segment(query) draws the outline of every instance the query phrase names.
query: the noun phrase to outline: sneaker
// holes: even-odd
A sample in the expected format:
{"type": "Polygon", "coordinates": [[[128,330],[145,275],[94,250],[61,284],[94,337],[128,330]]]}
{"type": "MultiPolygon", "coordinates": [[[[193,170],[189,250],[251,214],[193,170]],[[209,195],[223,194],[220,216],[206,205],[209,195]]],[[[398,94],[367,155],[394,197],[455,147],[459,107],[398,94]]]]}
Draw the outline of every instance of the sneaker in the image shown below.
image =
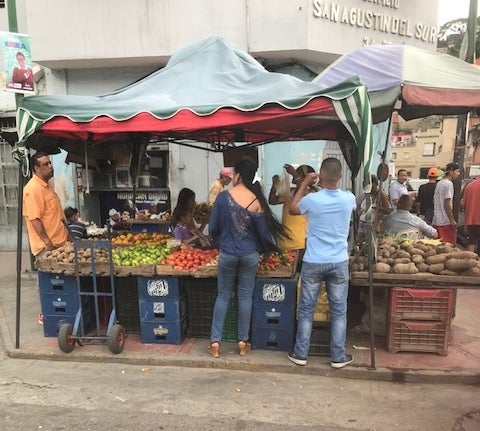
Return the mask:
{"type": "Polygon", "coordinates": [[[38,319],[38,323],[42,325],[43,325],[43,314],[39,314],[38,319]]]}
{"type": "Polygon", "coordinates": [[[354,361],[354,357],[352,355],[348,354],[346,354],[344,358],[342,360],[338,361],[331,361],[331,367],[336,368],[342,368],[349,364],[350,364],[354,361]]]}
{"type": "Polygon", "coordinates": [[[299,365],[303,366],[307,364],[307,359],[305,358],[301,358],[297,356],[291,351],[290,350],[287,354],[288,359],[294,363],[298,365],[299,365]]]}

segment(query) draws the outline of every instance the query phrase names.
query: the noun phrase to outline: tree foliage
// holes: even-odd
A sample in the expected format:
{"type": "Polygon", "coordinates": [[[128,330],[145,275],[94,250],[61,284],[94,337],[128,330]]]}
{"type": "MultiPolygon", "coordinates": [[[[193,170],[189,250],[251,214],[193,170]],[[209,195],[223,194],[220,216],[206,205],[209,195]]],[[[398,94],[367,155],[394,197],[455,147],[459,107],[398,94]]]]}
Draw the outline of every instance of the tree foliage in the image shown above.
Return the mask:
{"type": "MultiPolygon", "coordinates": [[[[459,19],[453,20],[446,23],[440,27],[437,43],[437,50],[447,53],[455,57],[459,57],[462,42],[466,33],[468,18],[461,18],[459,19]]],[[[480,32],[480,16],[477,20],[477,24],[475,50],[475,58],[480,58],[480,40],[479,36],[480,32]]]]}

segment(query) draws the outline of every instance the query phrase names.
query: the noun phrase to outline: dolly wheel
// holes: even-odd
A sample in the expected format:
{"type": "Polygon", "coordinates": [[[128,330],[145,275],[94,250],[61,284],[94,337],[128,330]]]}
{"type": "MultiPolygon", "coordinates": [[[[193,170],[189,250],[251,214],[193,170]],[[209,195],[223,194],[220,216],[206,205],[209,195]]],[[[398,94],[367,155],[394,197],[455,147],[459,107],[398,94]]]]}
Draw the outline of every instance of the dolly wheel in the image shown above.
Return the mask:
{"type": "Polygon", "coordinates": [[[69,323],[65,323],[61,325],[58,334],[58,345],[61,350],[65,353],[69,353],[74,350],[75,344],[75,340],[73,337],[73,325],[69,323]]]}
{"type": "Polygon", "coordinates": [[[112,325],[112,327],[108,336],[107,344],[109,348],[112,353],[117,354],[121,353],[123,350],[125,339],[125,331],[123,327],[119,324],[112,325]]]}

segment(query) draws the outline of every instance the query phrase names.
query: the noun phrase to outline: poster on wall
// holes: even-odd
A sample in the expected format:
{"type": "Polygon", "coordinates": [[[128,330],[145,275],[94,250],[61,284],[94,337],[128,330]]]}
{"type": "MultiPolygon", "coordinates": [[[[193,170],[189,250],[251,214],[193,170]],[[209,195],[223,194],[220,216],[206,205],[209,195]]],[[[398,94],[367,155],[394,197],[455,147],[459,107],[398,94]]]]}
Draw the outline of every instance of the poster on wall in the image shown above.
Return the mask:
{"type": "Polygon", "coordinates": [[[35,88],[30,49],[30,40],[28,35],[14,33],[0,32],[0,45],[2,49],[4,88],[7,91],[29,95],[35,94],[35,88]]]}

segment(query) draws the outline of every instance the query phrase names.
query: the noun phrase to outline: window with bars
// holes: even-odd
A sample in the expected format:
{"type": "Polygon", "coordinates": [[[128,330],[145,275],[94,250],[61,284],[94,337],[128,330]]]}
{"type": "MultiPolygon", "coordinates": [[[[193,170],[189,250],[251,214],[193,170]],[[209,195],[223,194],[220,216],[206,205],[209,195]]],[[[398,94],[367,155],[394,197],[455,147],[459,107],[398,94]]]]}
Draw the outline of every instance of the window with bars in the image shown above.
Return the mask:
{"type": "Polygon", "coordinates": [[[5,141],[0,139],[0,226],[16,226],[17,222],[18,194],[18,171],[19,165],[13,158],[11,153],[12,147],[5,141]]]}
{"type": "Polygon", "coordinates": [[[435,154],[435,146],[436,146],[435,142],[429,142],[431,143],[426,143],[424,144],[423,153],[424,156],[434,156],[435,154]]]}

